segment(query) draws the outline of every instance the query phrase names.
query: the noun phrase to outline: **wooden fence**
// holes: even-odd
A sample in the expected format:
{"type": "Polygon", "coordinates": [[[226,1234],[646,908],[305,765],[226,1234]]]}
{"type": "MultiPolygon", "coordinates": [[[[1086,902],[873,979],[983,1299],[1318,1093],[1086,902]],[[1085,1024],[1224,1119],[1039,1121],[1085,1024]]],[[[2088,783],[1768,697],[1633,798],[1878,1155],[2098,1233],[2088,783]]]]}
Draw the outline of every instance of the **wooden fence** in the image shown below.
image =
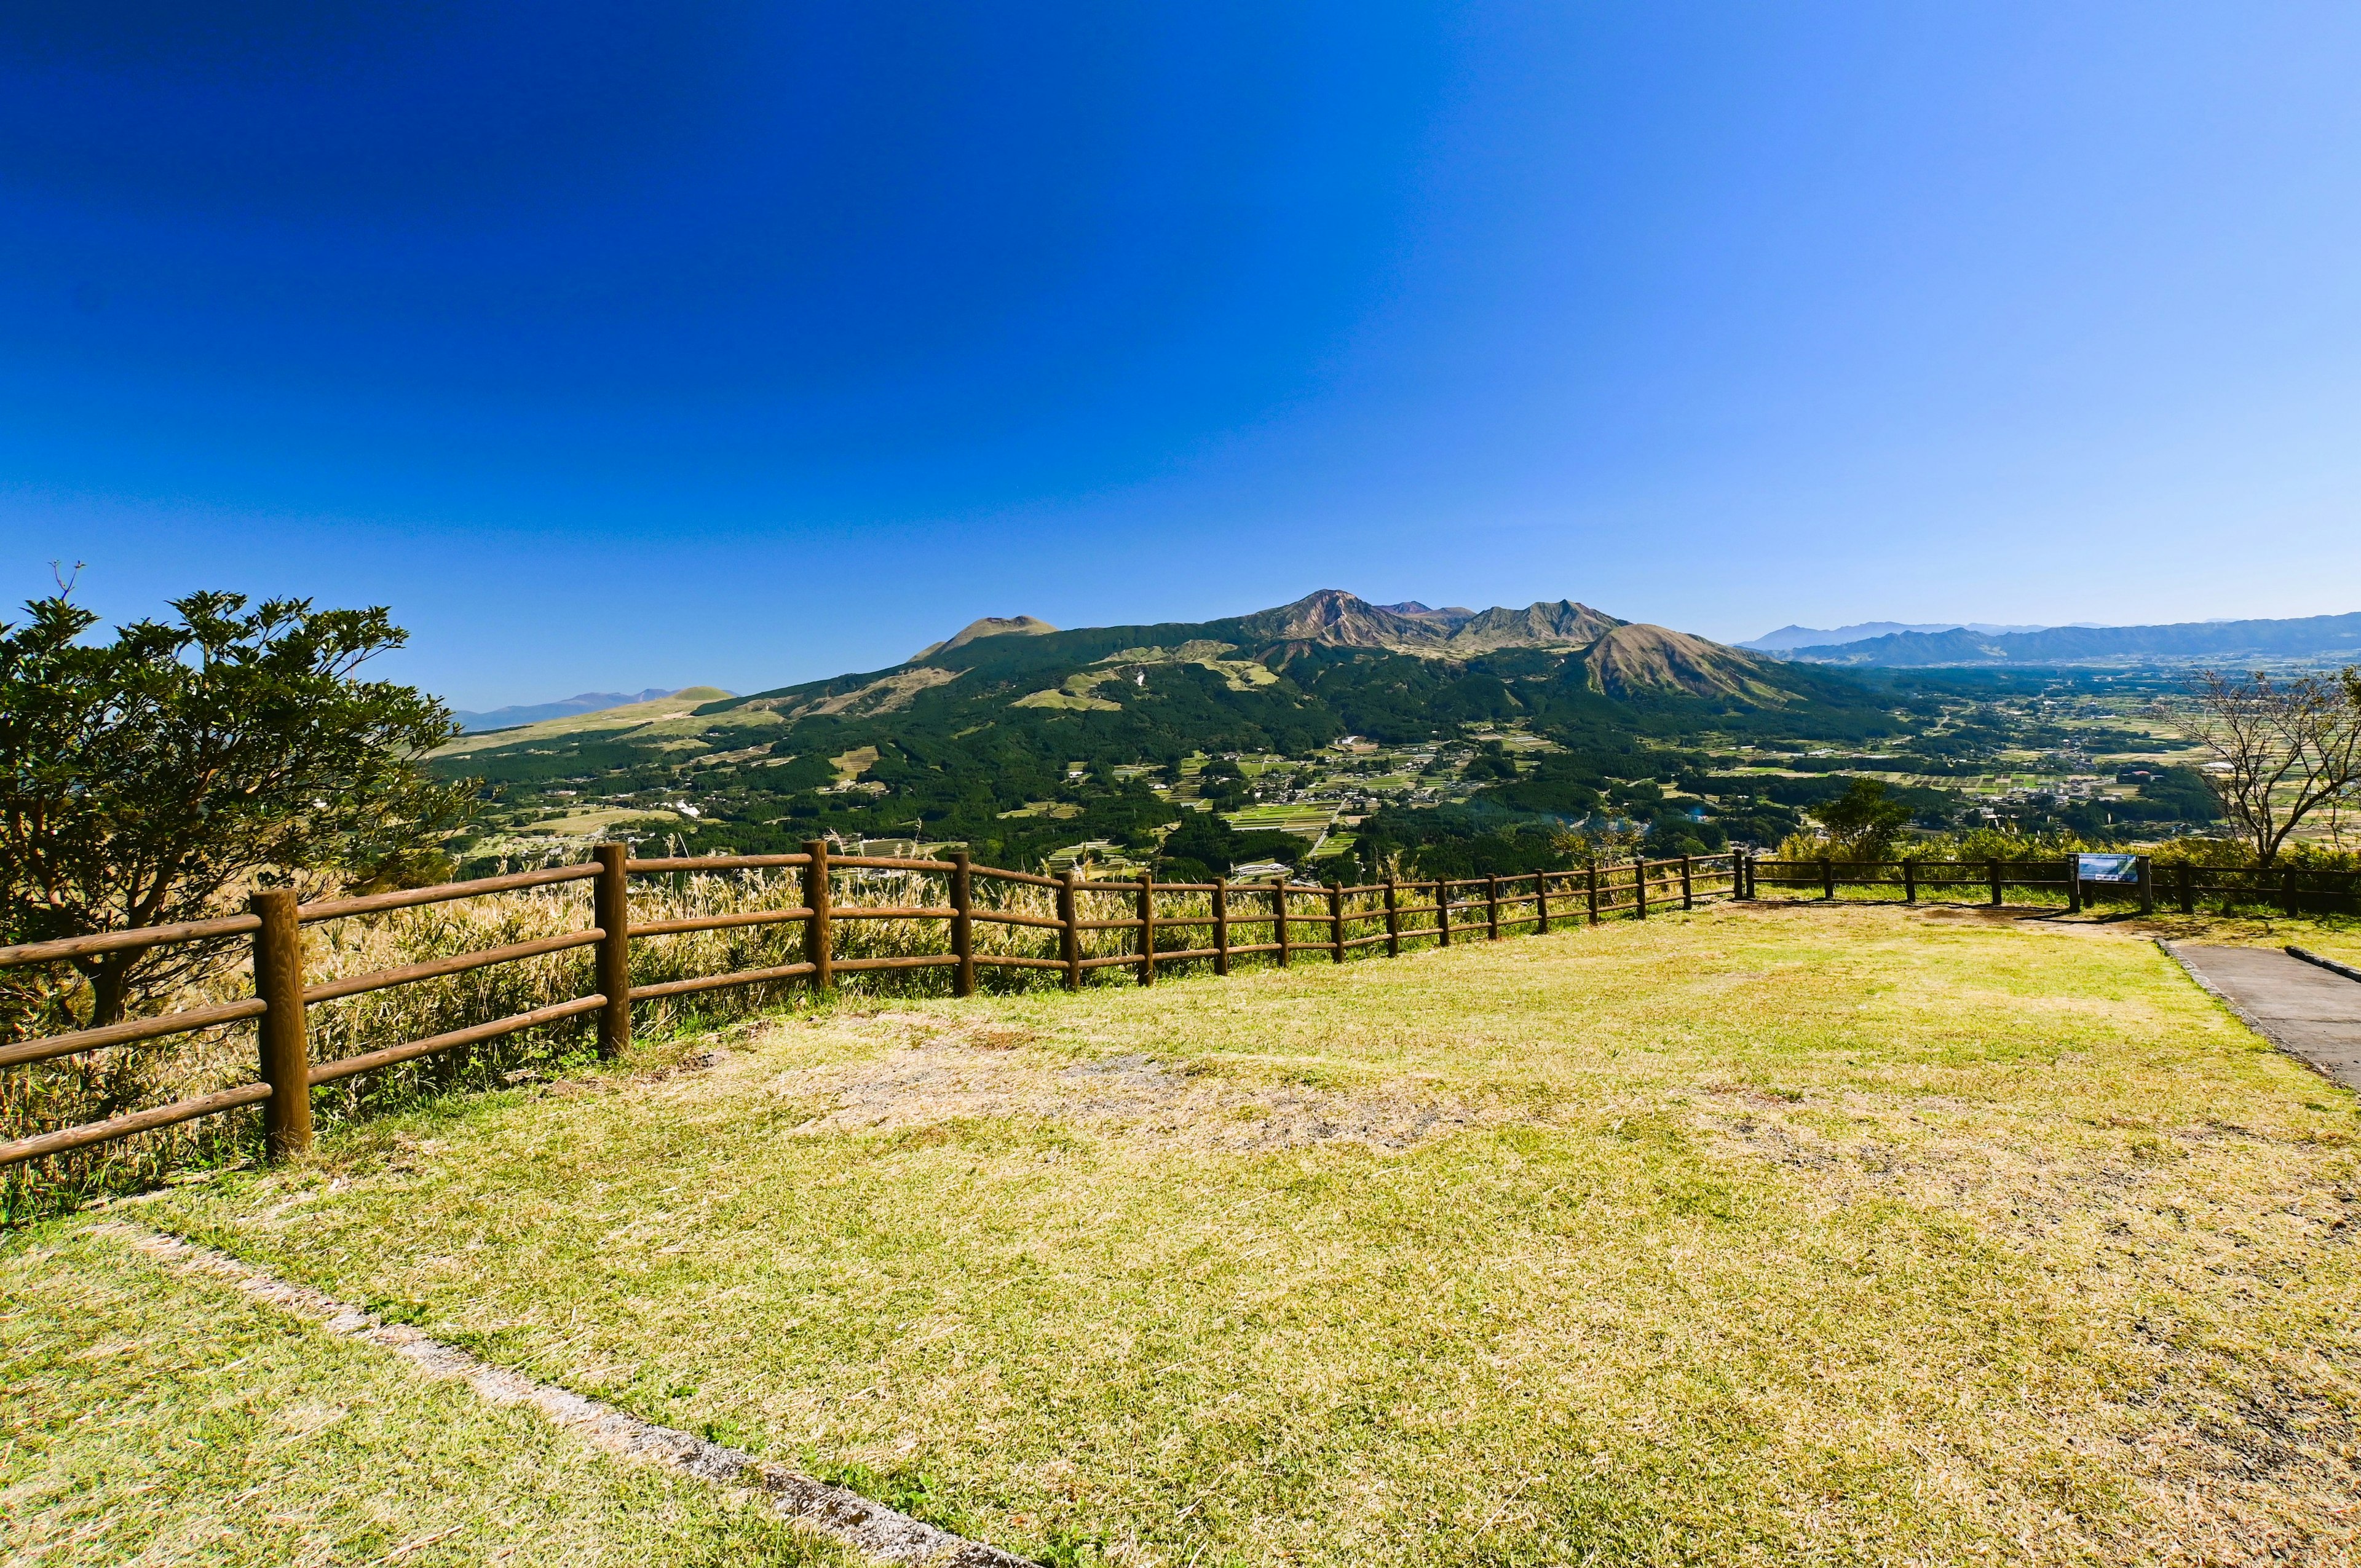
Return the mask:
{"type": "Polygon", "coordinates": [[[1128,968],[1147,986],[1165,965],[1197,964],[1226,976],[1234,959],[1261,956],[1282,967],[1308,953],[1336,962],[1380,948],[1393,958],[1413,942],[1453,943],[1616,917],[1646,918],[1653,907],[1692,907],[1704,898],[1746,896],[1752,882],[1743,857],[1730,853],[1624,862],[1582,870],[1349,886],[1264,883],[1093,882],[972,865],[962,852],[942,861],[839,855],[816,841],[799,854],[631,859],[622,845],[598,845],[588,863],[418,889],[299,905],[290,891],[257,893],[245,915],[0,948],[0,969],[177,945],[250,938],[251,997],[0,1046],[0,1069],[133,1046],[251,1018],[258,1022],[259,1080],[143,1111],[0,1143],[0,1168],[249,1106],[262,1106],[267,1151],[278,1158],[312,1143],[311,1089],[418,1058],[596,1013],[598,1050],[610,1058],[631,1042],[632,1003],[752,984],[796,981],[827,992],[844,973],[948,969],[954,995],[973,995],[980,970],[995,968],[1053,973],[1071,991],[1093,970],[1128,968]],[[568,1001],[332,1060],[312,1060],[306,1020],[310,1004],[593,946],[595,990],[568,1001]],[[573,932],[307,984],[302,928],[327,922],[576,881],[591,883],[591,926],[573,932]],[[767,924],[800,925],[803,948],[798,961],[635,986],[630,982],[631,943],[670,935],[767,924]],[[792,906],[635,923],[630,916],[633,875],[796,869],[801,902],[792,906]],[[942,922],[947,951],[836,959],[833,938],[841,923],[886,919],[942,922]],[[945,903],[894,905],[838,904],[835,883],[839,871],[895,871],[939,875],[945,903]],[[1055,954],[977,953],[974,927],[993,923],[1038,930],[1055,954]],[[979,883],[1046,890],[1054,895],[1054,916],[995,906],[976,897],[979,883]],[[1086,932],[1129,932],[1128,952],[1084,956],[1086,932]],[[1083,918],[1085,897],[1121,897],[1133,912],[1120,918],[1083,918]],[[1173,898],[1207,901],[1203,915],[1171,909],[1173,898]]]}
{"type": "Polygon", "coordinates": [[[2122,883],[2082,880],[2077,857],[2048,861],[1905,860],[1891,861],[1768,860],[1741,855],[1737,868],[1744,896],[1754,897],[1760,889],[1813,889],[1822,900],[1836,900],[1843,888],[1901,888],[1904,901],[1916,903],[1923,895],[1956,897],[1970,890],[1993,907],[2003,905],[2007,888],[2026,889],[2059,894],[2070,914],[2102,902],[2129,903],[2145,915],[2163,906],[2193,916],[2202,905],[2227,910],[2260,908],[2292,916],[2361,913],[2361,872],[2285,867],[2253,870],[2175,864],[2158,867],[2146,856],[2136,857],[2136,880],[2122,883]]]}

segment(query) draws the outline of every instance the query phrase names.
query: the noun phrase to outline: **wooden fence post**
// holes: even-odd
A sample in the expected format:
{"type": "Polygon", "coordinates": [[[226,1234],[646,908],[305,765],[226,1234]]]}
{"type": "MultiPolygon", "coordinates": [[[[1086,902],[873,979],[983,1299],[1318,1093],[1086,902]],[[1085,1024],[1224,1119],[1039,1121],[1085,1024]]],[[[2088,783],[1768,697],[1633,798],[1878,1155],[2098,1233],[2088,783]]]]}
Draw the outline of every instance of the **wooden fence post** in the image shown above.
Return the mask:
{"type": "Polygon", "coordinates": [[[1646,886],[1647,864],[1644,856],[1635,857],[1633,864],[1635,878],[1635,918],[1644,920],[1647,916],[1647,890],[1646,886]]]}
{"type": "Polygon", "coordinates": [[[1334,963],[1341,964],[1345,962],[1344,898],[1343,883],[1339,880],[1331,882],[1329,892],[1332,956],[1334,963]]]}
{"type": "Polygon", "coordinates": [[[1680,857],[1680,882],[1683,911],[1694,910],[1693,877],[1693,864],[1692,856],[1685,854],[1680,857]]]}
{"type": "Polygon", "coordinates": [[[2176,883],[2180,910],[2182,915],[2191,915],[2195,914],[2193,878],[2190,862],[2182,861],[2176,868],[2176,883]]]}
{"type": "Polygon", "coordinates": [[[1212,896],[1215,974],[1226,977],[1229,972],[1230,946],[1227,902],[1228,884],[1226,876],[1217,878],[1212,896]]]}
{"type": "Polygon", "coordinates": [[[1499,877],[1496,872],[1488,876],[1487,890],[1488,916],[1488,939],[1496,941],[1499,939],[1499,877]]]}
{"type": "Polygon", "coordinates": [[[1916,857],[1906,857],[1901,861],[1905,904],[1915,904],[1917,899],[1916,875],[1917,862],[1916,857]]]}
{"type": "Polygon", "coordinates": [[[1598,871],[1595,861],[1588,865],[1587,879],[1588,924],[1595,926],[1600,922],[1598,871]]]}
{"type": "Polygon", "coordinates": [[[1274,913],[1273,927],[1273,939],[1277,945],[1277,959],[1281,968],[1290,964],[1287,894],[1287,879],[1284,875],[1274,878],[1271,894],[1274,913]]]}
{"type": "Polygon", "coordinates": [[[1078,921],[1077,872],[1070,865],[1060,881],[1057,897],[1058,917],[1060,923],[1060,956],[1065,965],[1064,987],[1071,992],[1079,991],[1081,983],[1081,941],[1078,921]]]}
{"type": "Polygon", "coordinates": [[[1819,861],[1822,876],[1824,900],[1833,900],[1836,896],[1836,882],[1831,857],[1822,856],[1819,861]]]}
{"type": "Polygon", "coordinates": [[[252,960],[256,994],[266,1005],[258,1025],[261,1075],[271,1090],[264,1106],[267,1153],[273,1161],[302,1154],[311,1147],[313,1138],[302,938],[295,893],[282,889],[253,894],[248,907],[262,921],[253,941],[252,960]]]}
{"type": "Polygon", "coordinates": [[[950,850],[949,856],[953,867],[948,881],[952,915],[950,927],[952,950],[957,962],[954,971],[954,995],[963,998],[974,995],[976,972],[972,943],[972,883],[969,850],[962,849],[950,850]]]}
{"type": "Polygon", "coordinates": [[[1144,872],[1140,877],[1137,899],[1138,917],[1140,921],[1138,951],[1140,959],[1138,982],[1144,986],[1153,984],[1155,972],[1155,930],[1152,875],[1144,872]]]}
{"type": "Polygon", "coordinates": [[[1547,878],[1549,874],[1545,870],[1538,870],[1534,872],[1536,935],[1547,935],[1549,930],[1549,922],[1547,878]]]}
{"type": "Polygon", "coordinates": [[[2140,913],[2144,916],[2153,915],[2154,909],[2153,872],[2150,857],[2144,855],[2137,858],[2137,885],[2140,913]]]}
{"type": "Polygon", "coordinates": [[[2004,900],[2001,862],[1996,857],[1987,861],[1990,891],[1990,905],[1994,907],[2002,906],[2004,900]]]}
{"type": "Polygon", "coordinates": [[[803,847],[809,860],[804,872],[804,904],[811,912],[807,921],[806,959],[813,965],[811,982],[816,995],[829,992],[833,982],[830,920],[830,875],[828,861],[828,847],[825,839],[807,841],[803,847]]]}
{"type": "Polygon", "coordinates": [[[1398,905],[1398,886],[1396,878],[1389,874],[1384,888],[1384,901],[1387,938],[1387,949],[1389,958],[1398,958],[1400,953],[1400,930],[1398,905]]]}
{"type": "Polygon", "coordinates": [[[615,1059],[629,1048],[631,1040],[629,878],[625,868],[629,847],[620,843],[604,843],[592,848],[600,872],[593,884],[594,922],[604,933],[597,948],[595,969],[597,990],[607,998],[598,1023],[598,1052],[603,1058],[615,1059]]]}
{"type": "Polygon", "coordinates": [[[1451,944],[1449,883],[1446,879],[1438,878],[1434,883],[1438,923],[1436,931],[1439,947],[1448,948],[1451,944]]]}
{"type": "Polygon", "coordinates": [[[2298,874],[2294,869],[2289,868],[2281,872],[2281,904],[2285,916],[2293,917],[2299,913],[2298,874]]]}

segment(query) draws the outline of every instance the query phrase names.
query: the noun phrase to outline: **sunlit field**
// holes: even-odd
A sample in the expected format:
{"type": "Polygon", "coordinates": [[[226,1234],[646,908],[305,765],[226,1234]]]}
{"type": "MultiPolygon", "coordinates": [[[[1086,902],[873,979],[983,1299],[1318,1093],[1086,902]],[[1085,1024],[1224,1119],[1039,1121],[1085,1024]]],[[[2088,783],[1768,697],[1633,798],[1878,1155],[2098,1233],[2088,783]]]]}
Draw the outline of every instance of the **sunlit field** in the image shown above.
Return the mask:
{"type": "MultiPolygon", "coordinates": [[[[1374,962],[996,998],[846,1003],[644,1041],[634,1060],[335,1126],[309,1164],[223,1174],[108,1212],[212,1244],[532,1374],[862,1489],[954,1530],[1049,1561],[1153,1564],[1843,1562],[2226,1563],[2347,1553],[2355,1521],[2355,1100],[2259,1042],[2126,922],[1993,919],[1971,911],[1733,906],[1374,962]]],[[[48,1563],[171,1557],[197,1526],[280,1508],[293,1524],[208,1541],[205,1562],[366,1561],[352,1519],[382,1520],[384,1547],[448,1530],[400,1561],[580,1560],[678,1540],[686,1562],[764,1526],[653,1475],[566,1455],[566,1439],[446,1390],[409,1398],[390,1363],[158,1277],[71,1219],[21,1233],[6,1252],[9,1545],[48,1563]],[[463,1454],[464,1496],[401,1482],[429,1443],[463,1454]]],[[[747,1551],[816,1550],[785,1535],[747,1551]]]]}

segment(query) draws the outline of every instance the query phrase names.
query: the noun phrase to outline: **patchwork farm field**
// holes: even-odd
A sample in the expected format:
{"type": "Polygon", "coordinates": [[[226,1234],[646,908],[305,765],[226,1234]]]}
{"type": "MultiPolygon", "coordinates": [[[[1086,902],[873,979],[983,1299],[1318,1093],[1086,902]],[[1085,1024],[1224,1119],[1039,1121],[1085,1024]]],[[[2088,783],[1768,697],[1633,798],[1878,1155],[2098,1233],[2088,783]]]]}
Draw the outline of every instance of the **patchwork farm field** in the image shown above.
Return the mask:
{"type": "Polygon", "coordinates": [[[1995,919],[1970,910],[1742,905],[1373,962],[953,1002],[858,1003],[643,1044],[629,1062],[340,1130],[302,1165],[230,1173],[16,1234],[2,1252],[5,1544],[16,1560],[63,1563],[850,1562],[850,1558],[685,1479],[591,1453],[546,1425],[148,1262],[98,1226],[133,1223],[215,1246],[511,1367],[861,1490],[961,1533],[1054,1563],[2243,1563],[2352,1555],[2361,1310],[2356,1100],[2263,1044],[2197,989],[2131,922],[1995,919]]]}

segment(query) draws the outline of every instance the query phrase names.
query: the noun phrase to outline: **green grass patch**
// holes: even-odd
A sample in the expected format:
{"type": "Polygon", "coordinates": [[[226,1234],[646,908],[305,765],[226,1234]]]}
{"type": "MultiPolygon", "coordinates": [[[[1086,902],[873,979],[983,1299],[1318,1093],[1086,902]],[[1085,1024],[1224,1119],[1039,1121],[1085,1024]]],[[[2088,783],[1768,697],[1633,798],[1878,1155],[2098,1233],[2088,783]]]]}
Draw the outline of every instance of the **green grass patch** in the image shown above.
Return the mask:
{"type": "Polygon", "coordinates": [[[0,1367],[8,1440],[0,1462],[0,1536],[10,1562],[39,1564],[543,1563],[850,1564],[858,1560],[706,1482],[602,1456],[525,1409],[491,1408],[461,1385],[426,1382],[382,1352],[317,1332],[219,1283],[185,1277],[77,1226],[49,1226],[17,1237],[0,1255],[0,1367]]]}
{"type": "Polygon", "coordinates": [[[2361,1198],[2354,1098],[2261,1044],[2129,929],[1855,907],[1705,911],[1417,956],[1163,984],[843,1010],[729,1036],[714,1066],[678,1071],[660,1059],[343,1132],[306,1166],[226,1177],[143,1203],[142,1216],[348,1298],[392,1303],[486,1358],[861,1486],[944,1525],[1049,1561],[1146,1564],[2159,1561],[2197,1543],[2218,1558],[2337,1553],[2350,1543],[2360,1293],[2346,1214],[2361,1198]]]}

